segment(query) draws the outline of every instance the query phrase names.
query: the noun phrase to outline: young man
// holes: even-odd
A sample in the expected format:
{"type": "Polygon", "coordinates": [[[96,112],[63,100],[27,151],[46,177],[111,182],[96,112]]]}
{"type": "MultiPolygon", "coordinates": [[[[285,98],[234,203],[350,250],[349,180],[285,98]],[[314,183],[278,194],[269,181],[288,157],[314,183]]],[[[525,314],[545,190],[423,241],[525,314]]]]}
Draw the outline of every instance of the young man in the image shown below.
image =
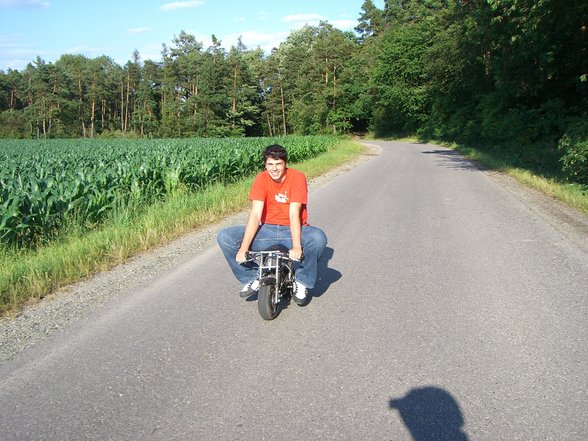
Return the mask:
{"type": "Polygon", "coordinates": [[[246,261],[246,254],[248,250],[261,251],[279,243],[289,249],[289,257],[296,260],[303,259],[297,270],[293,300],[301,307],[307,303],[307,290],[313,288],[317,277],[318,260],[326,247],[327,238],[323,230],[308,225],[307,200],[307,183],[305,175],[299,171],[287,167],[287,152],[284,147],[275,144],[267,147],[263,154],[266,169],[257,175],[250,190],[249,197],[251,204],[247,225],[227,228],[220,231],[217,236],[217,241],[234,274],[239,281],[244,284],[240,292],[241,297],[246,298],[256,293],[259,287],[257,268],[240,264],[246,261]]]}

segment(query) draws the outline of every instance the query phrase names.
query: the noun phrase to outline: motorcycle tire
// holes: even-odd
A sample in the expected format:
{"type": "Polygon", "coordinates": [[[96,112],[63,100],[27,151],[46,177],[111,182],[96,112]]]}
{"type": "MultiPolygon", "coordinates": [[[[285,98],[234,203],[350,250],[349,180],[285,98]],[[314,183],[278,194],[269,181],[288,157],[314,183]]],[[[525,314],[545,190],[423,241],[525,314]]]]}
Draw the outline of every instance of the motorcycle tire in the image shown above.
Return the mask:
{"type": "Polygon", "coordinates": [[[258,309],[259,313],[264,320],[273,320],[279,315],[280,311],[280,303],[275,301],[276,292],[275,291],[275,284],[263,284],[259,286],[258,297],[258,309]]]}

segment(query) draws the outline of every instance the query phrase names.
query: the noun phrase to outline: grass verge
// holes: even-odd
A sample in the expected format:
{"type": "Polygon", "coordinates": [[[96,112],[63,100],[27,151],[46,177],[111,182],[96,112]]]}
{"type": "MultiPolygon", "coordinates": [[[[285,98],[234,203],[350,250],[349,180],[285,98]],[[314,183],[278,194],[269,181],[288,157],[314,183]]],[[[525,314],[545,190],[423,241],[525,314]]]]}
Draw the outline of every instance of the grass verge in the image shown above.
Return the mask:
{"type": "MultiPolygon", "coordinates": [[[[33,303],[64,286],[81,280],[98,272],[111,268],[132,256],[168,242],[190,231],[212,224],[229,215],[247,208],[247,196],[253,177],[249,176],[232,185],[217,185],[197,193],[179,191],[164,202],[158,203],[140,210],[126,210],[122,208],[113,213],[111,219],[98,229],[84,233],[72,233],[58,241],[35,250],[3,251],[0,257],[0,315],[15,315],[26,305],[33,303]]],[[[360,144],[349,140],[343,140],[338,145],[318,157],[292,165],[302,171],[311,179],[355,158],[364,149],[360,144]]]]}
{"type": "Polygon", "coordinates": [[[447,144],[439,143],[460,152],[459,153],[468,158],[481,163],[492,169],[506,174],[514,178],[526,186],[536,189],[547,195],[563,202],[569,206],[588,214],[588,186],[577,184],[564,182],[560,179],[548,176],[539,171],[517,165],[516,160],[511,160],[508,156],[495,154],[491,151],[487,151],[457,144],[447,144]]]}

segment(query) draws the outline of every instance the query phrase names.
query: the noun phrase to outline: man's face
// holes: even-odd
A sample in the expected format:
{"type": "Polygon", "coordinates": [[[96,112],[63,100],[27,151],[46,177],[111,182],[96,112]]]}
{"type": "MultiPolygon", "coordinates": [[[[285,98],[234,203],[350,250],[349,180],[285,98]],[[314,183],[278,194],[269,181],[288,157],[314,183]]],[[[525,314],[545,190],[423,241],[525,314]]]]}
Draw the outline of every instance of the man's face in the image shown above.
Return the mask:
{"type": "Polygon", "coordinates": [[[281,182],[284,177],[286,168],[286,164],[284,160],[268,158],[265,164],[266,169],[269,173],[270,177],[277,182],[281,182]]]}

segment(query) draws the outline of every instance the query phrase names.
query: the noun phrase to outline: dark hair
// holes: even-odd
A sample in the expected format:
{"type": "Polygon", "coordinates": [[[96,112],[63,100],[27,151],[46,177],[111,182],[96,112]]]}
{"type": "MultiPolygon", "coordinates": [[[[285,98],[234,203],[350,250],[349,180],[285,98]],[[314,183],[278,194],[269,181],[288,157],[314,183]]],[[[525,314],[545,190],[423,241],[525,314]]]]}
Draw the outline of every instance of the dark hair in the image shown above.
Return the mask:
{"type": "Polygon", "coordinates": [[[282,160],[286,163],[288,158],[287,150],[282,146],[278,144],[268,145],[264,150],[263,155],[264,163],[269,158],[276,160],[282,160]]]}

